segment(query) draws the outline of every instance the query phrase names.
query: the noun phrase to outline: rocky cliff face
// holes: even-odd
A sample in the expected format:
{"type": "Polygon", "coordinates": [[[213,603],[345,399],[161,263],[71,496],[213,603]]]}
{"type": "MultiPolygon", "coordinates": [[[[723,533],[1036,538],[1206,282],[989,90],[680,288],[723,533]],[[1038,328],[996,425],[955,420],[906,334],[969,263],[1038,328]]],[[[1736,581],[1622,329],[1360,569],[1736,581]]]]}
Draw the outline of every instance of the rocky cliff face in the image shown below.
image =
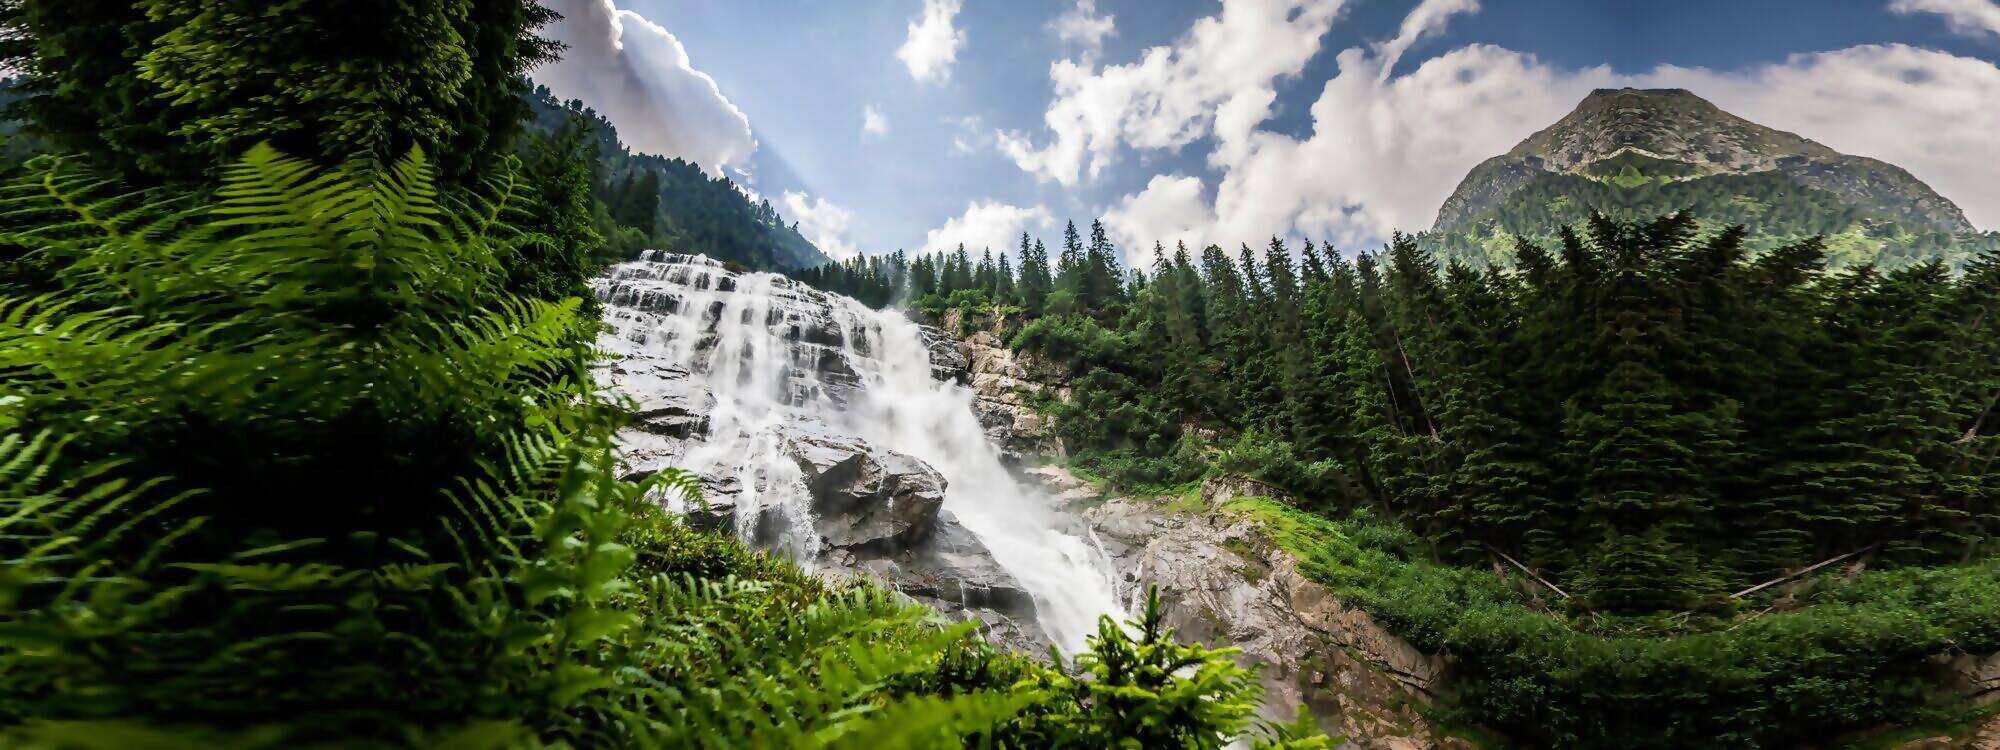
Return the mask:
{"type": "Polygon", "coordinates": [[[1960,209],[1903,169],[1875,159],[1843,154],[1796,134],[1775,130],[1730,114],[1686,90],[1601,89],[1591,93],[1567,116],[1472,170],[1442,206],[1433,229],[1442,232],[1463,231],[1502,204],[1507,197],[1541,176],[1566,174],[1602,178],[1615,176],[1602,167],[1614,163],[1643,165],[1652,178],[1692,181],[1720,174],[1776,173],[1791,178],[1798,185],[1831,193],[1844,203],[1889,220],[1928,230],[1962,234],[1973,230],[1960,209]]]}
{"type": "Polygon", "coordinates": [[[1255,523],[1216,510],[1237,496],[1277,494],[1274,489],[1246,480],[1212,480],[1205,484],[1199,504],[1191,507],[1161,498],[1112,496],[1047,460],[1063,454],[1050,422],[1032,407],[1033,399],[1067,397],[1059,368],[1007,350],[995,332],[1004,322],[952,313],[941,322],[939,333],[960,332],[945,375],[971,384],[990,437],[1013,455],[1022,475],[1042,487],[1077,528],[1099,544],[1118,573],[1120,593],[1134,606],[1148,586],[1157,586],[1170,623],[1180,639],[1240,648],[1239,663],[1258,669],[1265,696],[1258,713],[1267,720],[1290,721],[1302,706],[1314,715],[1324,730],[1348,738],[1346,747],[1373,750],[1468,749],[1464,741],[1439,734],[1419,711],[1443,685],[1447,673],[1442,659],[1418,651],[1302,575],[1298,560],[1275,545],[1255,523]]]}
{"type": "Polygon", "coordinates": [[[1290,720],[1301,705],[1313,714],[1326,732],[1346,737],[1349,747],[1376,750],[1421,750],[1429,748],[1470,748],[1463,740],[1441,735],[1419,711],[1443,686],[1448,673],[1443,659],[1417,650],[1303,575],[1297,559],[1274,544],[1254,522],[1219,512],[1220,505],[1244,494],[1269,495],[1269,488],[1230,481],[1207,482],[1198,505],[1168,504],[1159,498],[1105,497],[1059,468],[1045,467],[1031,471],[1082,510],[1081,516],[1103,544],[1134,594],[1156,585],[1169,622],[1182,639],[1240,648],[1239,663],[1258,669],[1265,696],[1258,713],[1267,720],[1290,720]]]}
{"type": "Polygon", "coordinates": [[[1066,455],[1060,440],[1054,435],[1052,423],[1034,405],[1038,398],[1068,399],[1068,387],[1060,385],[1062,373],[1056,368],[1030,355],[1011,351],[996,333],[1003,322],[982,317],[970,319],[961,311],[952,310],[938,328],[926,329],[937,336],[933,360],[940,365],[940,375],[967,385],[975,395],[974,408],[991,441],[1001,448],[1005,457],[1016,466],[1038,459],[1066,455]],[[948,333],[971,329],[970,333],[953,338],[948,333]]]}

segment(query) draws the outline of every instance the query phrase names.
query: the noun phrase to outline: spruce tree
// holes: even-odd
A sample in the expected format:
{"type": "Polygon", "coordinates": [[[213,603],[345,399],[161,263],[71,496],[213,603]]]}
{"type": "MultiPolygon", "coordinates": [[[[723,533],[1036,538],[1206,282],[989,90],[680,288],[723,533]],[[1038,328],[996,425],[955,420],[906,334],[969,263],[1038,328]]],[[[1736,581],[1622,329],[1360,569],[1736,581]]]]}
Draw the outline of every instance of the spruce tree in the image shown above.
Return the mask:
{"type": "Polygon", "coordinates": [[[1082,244],[1073,221],[1066,223],[1062,250],[1054,269],[1054,284],[1052,290],[1066,292],[1079,301],[1085,301],[1087,293],[1087,272],[1082,244]]]}

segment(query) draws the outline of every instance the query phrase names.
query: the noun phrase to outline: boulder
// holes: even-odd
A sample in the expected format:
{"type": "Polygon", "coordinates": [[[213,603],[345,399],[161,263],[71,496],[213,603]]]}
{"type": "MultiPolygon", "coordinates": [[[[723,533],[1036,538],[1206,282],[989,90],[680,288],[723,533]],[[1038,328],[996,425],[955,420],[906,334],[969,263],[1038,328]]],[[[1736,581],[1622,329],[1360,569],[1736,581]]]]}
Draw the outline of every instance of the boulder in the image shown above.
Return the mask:
{"type": "Polygon", "coordinates": [[[784,451],[797,463],[811,498],[815,527],[826,547],[882,555],[912,548],[933,534],[947,485],[942,476],[923,462],[901,453],[874,448],[859,439],[827,432],[802,432],[787,436],[784,451]]]}
{"type": "Polygon", "coordinates": [[[990,639],[1030,653],[1044,649],[1049,640],[1036,621],[1036,611],[1032,595],[994,559],[990,550],[948,511],[939,513],[934,534],[920,547],[891,556],[848,560],[849,565],[873,579],[928,605],[954,619],[979,621],[982,632],[990,639]]]}

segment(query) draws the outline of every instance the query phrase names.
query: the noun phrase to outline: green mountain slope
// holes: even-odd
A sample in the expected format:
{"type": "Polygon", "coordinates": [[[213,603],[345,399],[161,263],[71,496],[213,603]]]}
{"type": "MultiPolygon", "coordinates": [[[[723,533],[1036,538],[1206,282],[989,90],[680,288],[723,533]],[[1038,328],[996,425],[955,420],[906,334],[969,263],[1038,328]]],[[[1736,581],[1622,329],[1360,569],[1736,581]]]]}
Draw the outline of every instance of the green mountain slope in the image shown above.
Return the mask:
{"type": "Polygon", "coordinates": [[[546,135],[582,124],[595,144],[594,192],[608,215],[624,231],[606,231],[608,259],[621,259],[642,248],[663,248],[703,254],[758,270],[782,270],[820,265],[829,259],[780,217],[767,200],[755,202],[728,178],[711,178],[699,165],[685,160],[635,152],[620,142],[615,125],[578,101],[558,102],[544,86],[528,94],[533,117],[529,130],[546,135]]]}
{"type": "Polygon", "coordinates": [[[1560,226],[1584,220],[1594,210],[1626,221],[1687,208],[1708,228],[1740,223],[1750,228],[1752,250],[1765,250],[1814,234],[1828,237],[1830,262],[1838,267],[1873,263],[1892,268],[1940,258],[1954,268],[2000,241],[2000,235],[1976,232],[1958,207],[1901,168],[1876,159],[1842,154],[1812,140],[1743,120],[1684,90],[1595,90],[1563,119],[1474,168],[1441,207],[1434,227],[1419,239],[1442,258],[1510,263],[1513,234],[1548,240],[1560,226]]]}

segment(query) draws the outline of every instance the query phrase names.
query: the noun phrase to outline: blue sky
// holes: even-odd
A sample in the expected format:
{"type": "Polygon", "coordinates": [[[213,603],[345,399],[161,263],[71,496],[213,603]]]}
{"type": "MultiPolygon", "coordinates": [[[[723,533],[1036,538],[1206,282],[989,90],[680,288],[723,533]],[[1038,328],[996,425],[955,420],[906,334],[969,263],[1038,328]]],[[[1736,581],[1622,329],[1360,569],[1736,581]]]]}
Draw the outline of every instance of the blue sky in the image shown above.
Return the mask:
{"type": "Polygon", "coordinates": [[[1154,240],[1253,244],[1274,234],[1332,241],[1350,251],[1377,243],[1391,229],[1421,230],[1465,170],[1561,116],[1590,88],[1602,85],[1684,86],[1743,116],[1908,168],[1964,207],[1981,228],[2000,228],[2000,120],[1988,103],[2000,100],[2000,4],[1992,0],[1567,0],[841,0],[559,0],[573,60],[537,76],[609,114],[629,143],[728,170],[835,253],[990,245],[1022,230],[1054,238],[1062,220],[1104,217],[1120,245],[1148,248],[1154,240]],[[613,67],[635,82],[622,88],[603,85],[613,67]]]}

